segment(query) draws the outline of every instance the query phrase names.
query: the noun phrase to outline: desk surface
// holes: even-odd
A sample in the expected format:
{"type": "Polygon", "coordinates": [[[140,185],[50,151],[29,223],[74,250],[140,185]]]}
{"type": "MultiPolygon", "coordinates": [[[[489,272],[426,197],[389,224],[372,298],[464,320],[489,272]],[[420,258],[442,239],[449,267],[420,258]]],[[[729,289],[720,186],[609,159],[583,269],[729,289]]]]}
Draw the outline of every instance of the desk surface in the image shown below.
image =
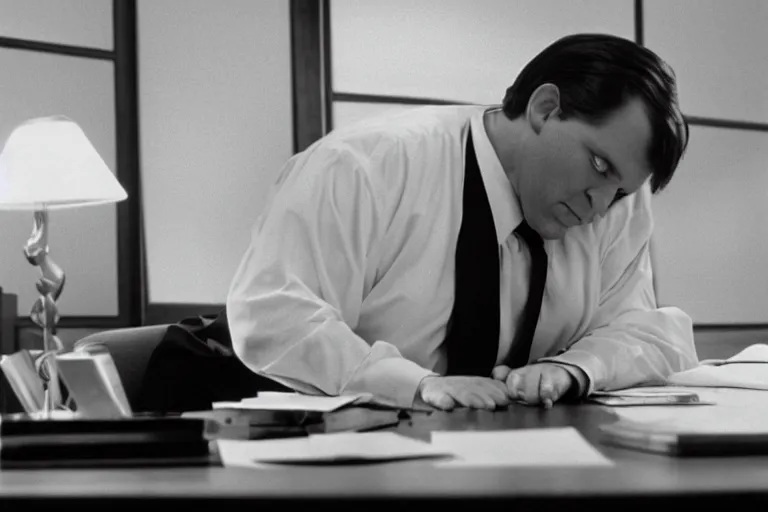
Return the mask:
{"type": "Polygon", "coordinates": [[[95,504],[101,500],[163,498],[183,504],[206,498],[224,499],[222,504],[258,500],[345,498],[356,506],[363,500],[386,498],[391,499],[421,500],[501,499],[539,506],[580,503],[615,507],[620,499],[636,505],[645,500],[650,502],[683,500],[687,504],[696,499],[708,504],[744,505],[755,502],[768,503],[768,457],[738,457],[682,459],[609,447],[598,442],[597,426],[618,419],[609,409],[594,405],[558,405],[549,410],[517,405],[498,412],[461,410],[448,413],[416,414],[412,420],[403,421],[396,430],[406,435],[426,439],[432,430],[482,430],[574,426],[606,456],[616,463],[613,467],[567,468],[439,468],[426,461],[328,467],[297,467],[283,466],[270,469],[258,469],[211,467],[111,469],[0,470],[0,499],[8,503],[20,500],[70,499],[73,503],[88,498],[88,503],[95,504]]]}

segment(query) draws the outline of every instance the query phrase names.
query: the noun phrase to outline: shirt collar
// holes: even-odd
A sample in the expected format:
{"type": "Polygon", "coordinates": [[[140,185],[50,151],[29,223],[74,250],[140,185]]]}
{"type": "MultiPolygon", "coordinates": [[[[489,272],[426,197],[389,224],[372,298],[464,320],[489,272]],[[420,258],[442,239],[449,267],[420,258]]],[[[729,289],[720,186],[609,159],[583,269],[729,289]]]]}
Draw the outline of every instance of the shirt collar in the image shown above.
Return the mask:
{"type": "Polygon", "coordinates": [[[484,109],[472,116],[471,121],[472,138],[478,164],[488,198],[494,220],[499,245],[504,242],[523,219],[518,198],[506,174],[486,132],[484,122],[485,113],[493,109],[484,109]]]}

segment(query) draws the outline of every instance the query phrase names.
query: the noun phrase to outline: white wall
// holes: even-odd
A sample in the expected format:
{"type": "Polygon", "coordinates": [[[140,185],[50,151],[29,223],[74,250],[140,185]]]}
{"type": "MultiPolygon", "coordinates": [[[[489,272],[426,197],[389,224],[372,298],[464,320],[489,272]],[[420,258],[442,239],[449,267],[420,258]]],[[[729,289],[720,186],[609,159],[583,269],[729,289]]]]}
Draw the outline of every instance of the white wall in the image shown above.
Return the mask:
{"type": "MultiPolygon", "coordinates": [[[[335,92],[416,97],[497,104],[522,65],[549,42],[568,33],[584,31],[610,32],[634,40],[634,2],[606,0],[575,1],[465,0],[331,0],[333,85],[335,92]]],[[[768,323],[768,180],[768,132],[693,126],[689,150],[669,188],[654,198],[657,229],[652,243],[660,304],[681,306],[698,323],[768,323]]],[[[643,0],[645,45],[656,51],[676,69],[683,109],[686,115],[768,123],[768,3],[763,0],[643,0]]],[[[334,127],[386,110],[409,108],[399,105],[334,102],[334,127]]]]}
{"type": "MultiPolygon", "coordinates": [[[[138,0],[139,87],[142,187],[150,301],[156,303],[221,303],[273,177],[292,151],[289,3],[285,0],[138,0]]],[[[333,87],[338,92],[414,96],[463,101],[497,102],[522,64],[548,42],[571,31],[597,30],[633,38],[633,0],[544,1],[498,0],[331,0],[333,87]]],[[[768,322],[768,278],[762,262],[768,261],[768,172],[768,133],[693,126],[690,149],[670,187],[655,199],[657,226],[654,248],[660,302],[684,307],[697,323],[768,322]]],[[[682,105],[688,115],[768,123],[768,4],[762,0],[644,0],[645,43],[666,58],[678,73],[682,105]]],[[[78,120],[112,169],[115,161],[112,63],[103,61],[0,48],[0,136],[4,140],[14,125],[37,114],[64,113],[78,120]]],[[[68,281],[59,304],[62,315],[112,315],[117,313],[116,232],[114,205],[58,213],[52,217],[51,255],[67,271],[68,281]]],[[[0,0],[0,35],[104,49],[112,49],[111,0],[0,0]]],[[[19,295],[19,314],[26,314],[35,298],[36,270],[26,262],[21,251],[32,226],[27,214],[0,213],[0,286],[19,295]]],[[[379,111],[404,106],[334,102],[334,122],[338,126],[379,111]]]]}
{"type": "Polygon", "coordinates": [[[557,0],[410,0],[331,0],[330,10],[331,18],[332,77],[333,89],[339,92],[410,96],[483,103],[499,103],[508,87],[524,64],[546,45],[566,33],[582,31],[602,31],[633,38],[633,0],[581,0],[577,2],[557,0]]]}
{"type": "MultiPolygon", "coordinates": [[[[116,168],[114,101],[114,67],[112,61],[44,53],[28,50],[0,48],[0,146],[16,125],[32,117],[63,114],[77,121],[112,171],[116,168]]],[[[70,210],[58,210],[50,213],[49,257],[65,271],[67,279],[63,292],[57,303],[60,315],[111,316],[117,315],[117,265],[116,210],[114,204],[70,210]]],[[[112,49],[112,0],[0,0],[0,36],[101,49],[112,49]]],[[[22,250],[32,231],[32,212],[0,211],[0,284],[6,292],[18,294],[18,315],[27,316],[37,296],[34,284],[40,277],[39,270],[27,262],[22,250]]]]}
{"type": "Polygon", "coordinates": [[[764,0],[643,0],[645,13],[645,42],[647,46],[663,55],[677,72],[683,111],[691,115],[768,123],[768,3],[764,0]]]}
{"type": "MultiPolygon", "coordinates": [[[[768,132],[706,127],[692,127],[690,148],[669,188],[657,196],[654,203],[657,225],[655,240],[655,263],[660,303],[679,305],[691,315],[696,323],[768,323],[768,208],[768,132]]],[[[715,0],[644,0],[646,45],[666,58],[675,69],[680,87],[681,104],[686,115],[768,123],[768,2],[761,0],[738,0],[727,2],[715,0]]]]}
{"type": "Polygon", "coordinates": [[[138,0],[139,92],[142,194],[150,303],[223,303],[234,271],[247,245],[250,229],[263,205],[271,182],[292,152],[292,125],[289,2],[280,0],[138,0]]]}
{"type": "Polygon", "coordinates": [[[668,188],[654,198],[656,222],[654,256],[659,301],[663,304],[679,304],[699,323],[765,323],[768,319],[768,178],[768,133],[693,126],[691,130],[691,141],[689,151],[668,188]]]}
{"type": "Polygon", "coordinates": [[[112,0],[0,0],[0,34],[5,37],[20,38],[45,42],[112,50],[113,46],[112,0]]]}

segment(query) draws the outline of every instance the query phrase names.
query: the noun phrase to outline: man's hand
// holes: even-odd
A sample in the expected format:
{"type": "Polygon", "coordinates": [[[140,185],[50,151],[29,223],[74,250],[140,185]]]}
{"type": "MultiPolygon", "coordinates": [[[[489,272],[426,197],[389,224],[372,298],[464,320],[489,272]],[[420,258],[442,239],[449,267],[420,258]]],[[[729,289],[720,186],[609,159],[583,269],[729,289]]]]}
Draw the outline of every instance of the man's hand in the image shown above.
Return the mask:
{"type": "Polygon", "coordinates": [[[421,381],[417,393],[417,397],[427,404],[442,410],[450,410],[456,407],[465,407],[481,409],[494,409],[499,406],[506,406],[511,402],[508,394],[506,385],[500,381],[485,377],[463,376],[428,376],[421,381]]]}
{"type": "Polygon", "coordinates": [[[506,383],[508,395],[533,405],[541,404],[546,408],[550,408],[576,384],[574,377],[566,370],[558,365],[550,363],[537,363],[513,370],[505,365],[496,366],[492,372],[492,377],[497,380],[506,383]]]}

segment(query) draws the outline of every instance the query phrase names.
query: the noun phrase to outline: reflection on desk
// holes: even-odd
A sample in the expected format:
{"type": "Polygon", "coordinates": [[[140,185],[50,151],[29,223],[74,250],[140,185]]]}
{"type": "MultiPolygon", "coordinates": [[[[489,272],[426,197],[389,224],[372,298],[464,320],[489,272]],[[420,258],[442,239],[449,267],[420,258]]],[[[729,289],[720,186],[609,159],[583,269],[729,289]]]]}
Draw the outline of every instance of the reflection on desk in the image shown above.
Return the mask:
{"type": "Polygon", "coordinates": [[[473,431],[573,426],[601,453],[616,465],[609,467],[538,468],[520,467],[440,467],[427,460],[378,464],[325,467],[302,467],[284,466],[279,469],[248,469],[213,467],[75,470],[0,471],[0,501],[22,505],[31,498],[57,504],[104,506],[128,498],[135,507],[140,500],[164,499],[164,505],[189,505],[203,499],[215,499],[222,506],[237,504],[250,507],[280,501],[332,500],[335,511],[346,505],[357,510],[365,502],[387,499],[390,506],[417,506],[421,511],[426,503],[452,502],[459,500],[505,500],[504,506],[529,506],[533,508],[587,506],[614,510],[620,505],[655,506],[661,503],[737,507],[761,504],[763,510],[768,499],[768,457],[735,457],[687,460],[600,445],[599,425],[618,421],[615,412],[603,406],[557,404],[550,410],[514,404],[505,410],[487,411],[462,409],[453,412],[415,413],[392,431],[428,441],[433,431],[473,431]]]}

